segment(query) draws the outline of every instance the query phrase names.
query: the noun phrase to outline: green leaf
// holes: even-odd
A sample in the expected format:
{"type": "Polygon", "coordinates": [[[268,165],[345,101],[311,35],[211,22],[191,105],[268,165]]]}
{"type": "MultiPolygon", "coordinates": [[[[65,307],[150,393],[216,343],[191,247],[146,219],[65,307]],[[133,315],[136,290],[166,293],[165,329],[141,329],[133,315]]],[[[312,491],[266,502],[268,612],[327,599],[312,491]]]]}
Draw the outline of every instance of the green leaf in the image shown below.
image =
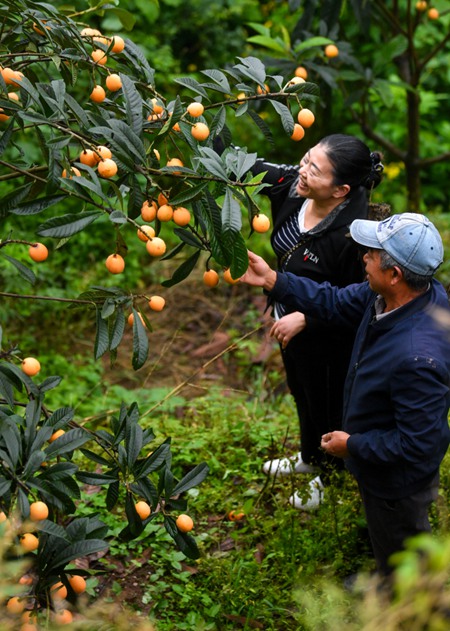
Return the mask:
{"type": "Polygon", "coordinates": [[[161,285],[165,287],[170,287],[182,281],[187,278],[194,268],[197,262],[201,252],[201,250],[198,250],[177,269],[173,274],[171,279],[163,281],[161,285]]]}
{"type": "Polygon", "coordinates": [[[277,38],[274,39],[270,37],[262,35],[258,35],[247,38],[247,41],[253,44],[259,45],[265,48],[276,51],[281,53],[286,54],[290,52],[289,47],[286,46],[281,39],[277,38]]]}
{"type": "Polygon", "coordinates": [[[143,109],[142,98],[137,90],[133,81],[129,78],[127,74],[119,73],[122,81],[122,90],[125,102],[126,116],[128,123],[132,130],[139,136],[141,135],[143,122],[143,109]]]}
{"type": "Polygon", "coordinates": [[[139,463],[139,468],[136,468],[135,473],[136,478],[141,478],[145,476],[154,471],[160,467],[168,460],[170,453],[170,443],[166,441],[162,444],[149,456],[139,463]]]}
{"type": "Polygon", "coordinates": [[[175,82],[187,88],[196,93],[209,100],[208,93],[204,89],[200,83],[196,80],[190,77],[183,77],[181,78],[175,78],[175,82]]]}
{"type": "Polygon", "coordinates": [[[95,539],[90,539],[86,541],[77,542],[65,547],[61,552],[53,557],[51,561],[51,566],[56,568],[61,566],[63,567],[71,561],[78,558],[87,556],[104,550],[108,548],[108,545],[106,541],[95,539]]]}
{"type": "Polygon", "coordinates": [[[42,464],[46,459],[44,452],[39,450],[40,451],[32,451],[27,460],[22,474],[23,480],[29,480],[27,479],[35,474],[40,468],[42,464]]]}
{"type": "Polygon", "coordinates": [[[208,473],[209,469],[208,465],[205,463],[201,463],[195,467],[195,468],[182,478],[182,479],[173,489],[171,494],[176,495],[196,486],[202,482],[206,477],[208,473]]]}
{"type": "Polygon", "coordinates": [[[61,382],[62,381],[62,377],[58,376],[53,376],[46,378],[39,386],[39,390],[41,393],[46,392],[57,387],[61,382]]]}
{"type": "Polygon", "coordinates": [[[334,41],[330,39],[325,37],[321,37],[317,36],[318,37],[313,37],[305,40],[301,42],[296,43],[294,47],[294,51],[296,54],[316,47],[322,47],[328,45],[326,44],[334,43],[334,41]]]}
{"type": "Polygon", "coordinates": [[[291,113],[290,109],[284,104],[274,100],[269,99],[269,101],[275,110],[280,116],[281,121],[284,129],[286,133],[290,136],[294,129],[294,120],[291,113]]]}
{"type": "Polygon", "coordinates": [[[67,195],[56,195],[50,196],[43,198],[38,199],[31,202],[25,202],[20,204],[14,208],[9,209],[10,213],[18,215],[32,215],[37,214],[58,203],[66,199],[67,195]]]}
{"type": "Polygon", "coordinates": [[[96,307],[96,336],[94,344],[94,356],[96,360],[103,356],[106,352],[108,350],[109,344],[108,326],[106,321],[102,317],[101,311],[96,307]]]}
{"type": "Polygon", "coordinates": [[[116,309],[116,316],[113,324],[111,328],[109,333],[110,335],[109,348],[111,351],[116,349],[119,345],[123,337],[125,329],[125,315],[123,309],[116,309]]]}
{"type": "Polygon", "coordinates": [[[98,211],[89,211],[78,214],[69,214],[52,218],[40,225],[37,231],[37,234],[48,237],[59,238],[69,237],[81,231],[100,217],[102,213],[98,211]]]}
{"type": "Polygon", "coordinates": [[[179,193],[172,197],[170,201],[173,206],[178,206],[186,202],[199,198],[204,190],[208,185],[208,182],[202,182],[191,187],[179,193]]]}
{"type": "Polygon", "coordinates": [[[218,86],[216,89],[225,94],[228,94],[232,92],[229,82],[225,74],[221,71],[217,69],[207,69],[200,72],[213,80],[218,86]]]}
{"type": "Polygon", "coordinates": [[[222,224],[223,232],[240,232],[242,225],[242,215],[240,206],[233,196],[233,192],[231,188],[227,187],[222,208],[222,224]]]}
{"type": "Polygon", "coordinates": [[[133,307],[132,311],[134,315],[133,328],[133,346],[132,365],[135,371],[136,370],[142,367],[147,359],[148,355],[148,338],[146,330],[136,310],[133,307]]]}
{"type": "Polygon", "coordinates": [[[2,254],[3,258],[9,261],[18,271],[24,280],[28,282],[32,285],[34,285],[36,281],[36,277],[33,271],[16,259],[6,254],[2,254]]]}
{"type": "Polygon", "coordinates": [[[76,428],[68,431],[55,440],[50,444],[44,450],[48,457],[60,456],[65,453],[72,451],[91,440],[91,436],[87,431],[82,428],[76,428]]]}
{"type": "Polygon", "coordinates": [[[222,161],[219,155],[213,150],[207,147],[199,147],[199,152],[202,156],[200,161],[202,165],[207,171],[209,173],[225,181],[228,181],[228,176],[226,172],[222,161]]]}
{"type": "Polygon", "coordinates": [[[115,134],[111,138],[112,142],[116,141],[120,147],[128,152],[130,156],[137,158],[137,163],[141,164],[146,162],[146,155],[145,148],[138,133],[129,127],[124,121],[117,119],[112,119],[107,122],[115,134]]]}
{"type": "Polygon", "coordinates": [[[255,57],[250,56],[245,58],[237,57],[242,63],[240,64],[236,64],[233,68],[241,73],[240,74],[263,86],[266,79],[266,70],[264,65],[259,59],[255,57]]]}
{"type": "Polygon", "coordinates": [[[85,472],[79,471],[75,474],[77,479],[84,484],[95,486],[99,486],[108,485],[118,481],[117,475],[106,474],[91,472],[85,472]]]}
{"type": "Polygon", "coordinates": [[[252,119],[256,124],[261,131],[268,142],[274,144],[272,133],[270,129],[263,119],[255,112],[249,108],[247,113],[252,119]]]}
{"type": "Polygon", "coordinates": [[[12,408],[14,405],[14,391],[11,383],[0,370],[0,393],[5,399],[8,405],[12,408]]]}
{"type": "Polygon", "coordinates": [[[232,262],[230,267],[230,271],[233,278],[238,278],[243,275],[246,271],[248,267],[248,253],[247,246],[241,234],[242,233],[237,233],[232,244],[232,262]]]}
{"type": "Polygon", "coordinates": [[[189,245],[198,249],[205,249],[205,247],[201,241],[187,228],[175,228],[173,231],[175,235],[179,237],[185,244],[189,245]]]}
{"type": "Polygon", "coordinates": [[[184,555],[191,559],[197,559],[200,555],[195,539],[187,533],[181,533],[176,526],[175,521],[171,516],[164,516],[164,524],[167,531],[174,540],[177,546],[184,555]]]}
{"type": "Polygon", "coordinates": [[[112,511],[117,502],[119,498],[120,483],[121,482],[118,481],[111,483],[108,487],[106,495],[106,507],[108,511],[112,511]]]}
{"type": "Polygon", "coordinates": [[[125,443],[125,448],[127,452],[127,459],[128,467],[131,469],[139,456],[141,450],[143,445],[143,434],[142,429],[137,423],[133,423],[127,427],[125,443]]]}

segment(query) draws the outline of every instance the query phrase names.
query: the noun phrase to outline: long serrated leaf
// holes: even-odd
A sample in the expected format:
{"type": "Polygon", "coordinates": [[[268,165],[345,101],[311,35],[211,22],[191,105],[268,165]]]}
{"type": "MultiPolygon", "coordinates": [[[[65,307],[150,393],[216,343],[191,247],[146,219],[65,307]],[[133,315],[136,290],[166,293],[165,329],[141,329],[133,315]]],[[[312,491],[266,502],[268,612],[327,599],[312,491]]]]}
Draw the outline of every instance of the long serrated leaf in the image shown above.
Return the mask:
{"type": "Polygon", "coordinates": [[[12,385],[8,379],[4,376],[2,372],[0,372],[0,392],[1,396],[5,399],[8,405],[12,408],[14,405],[14,391],[12,385]]]}
{"type": "Polygon", "coordinates": [[[64,550],[51,559],[51,566],[55,568],[59,567],[63,567],[69,562],[81,557],[85,557],[91,554],[102,551],[108,548],[108,544],[106,541],[95,539],[91,539],[81,542],[77,542],[65,547],[64,550]]]}
{"type": "Polygon", "coordinates": [[[58,217],[54,217],[41,224],[37,230],[37,234],[48,237],[59,238],[69,237],[81,231],[100,217],[102,213],[98,211],[90,211],[78,214],[69,214],[58,217]]]}
{"type": "Polygon", "coordinates": [[[6,128],[3,132],[0,137],[0,156],[4,153],[7,147],[12,136],[15,124],[14,120],[15,119],[11,118],[6,128]]]}
{"type": "Polygon", "coordinates": [[[285,131],[289,136],[292,134],[294,127],[294,120],[290,111],[288,107],[282,103],[271,99],[269,101],[275,110],[280,116],[281,121],[283,127],[285,131]]]}
{"type": "Polygon", "coordinates": [[[58,203],[66,199],[67,195],[55,195],[42,198],[29,202],[24,202],[9,210],[10,213],[18,215],[32,215],[37,214],[58,203]]]}
{"type": "Polygon", "coordinates": [[[245,58],[239,57],[237,58],[243,63],[234,65],[233,68],[238,71],[244,76],[262,85],[263,85],[266,78],[266,70],[264,65],[259,59],[255,57],[250,56],[245,58]]]}
{"type": "Polygon", "coordinates": [[[273,136],[271,130],[262,118],[255,112],[251,109],[247,109],[247,113],[252,119],[265,136],[266,140],[272,144],[274,144],[273,136]]]}
{"type": "Polygon", "coordinates": [[[119,345],[123,337],[125,329],[125,321],[126,323],[125,315],[123,309],[117,309],[116,314],[113,325],[110,330],[110,338],[109,347],[111,351],[116,349],[119,345]]]}
{"type": "Polygon", "coordinates": [[[233,196],[233,190],[229,187],[227,187],[222,208],[222,227],[224,232],[240,232],[242,225],[242,215],[240,205],[233,196]]]}
{"type": "Polygon", "coordinates": [[[137,159],[138,163],[145,163],[146,159],[146,154],[144,145],[137,131],[129,127],[124,121],[117,119],[111,119],[109,122],[110,127],[114,130],[115,134],[114,139],[122,141],[122,146],[128,150],[137,159]]]}
{"type": "Polygon", "coordinates": [[[76,474],[76,478],[81,482],[88,485],[97,486],[108,485],[118,481],[118,477],[115,475],[103,474],[91,472],[84,472],[78,471],[76,474]]]}
{"type": "Polygon", "coordinates": [[[160,284],[165,287],[170,287],[181,282],[186,278],[187,278],[194,268],[202,251],[198,250],[177,269],[174,273],[171,279],[165,280],[160,284]]]}
{"type": "Polygon", "coordinates": [[[247,39],[248,42],[267,48],[271,50],[285,54],[289,54],[289,49],[283,42],[280,38],[273,38],[262,35],[256,35],[258,36],[253,36],[247,39]]]}
{"type": "Polygon", "coordinates": [[[109,485],[107,490],[106,497],[106,507],[108,511],[112,511],[117,502],[119,498],[120,483],[118,481],[109,485]]]}
{"type": "Polygon", "coordinates": [[[18,271],[24,280],[28,281],[32,285],[34,285],[36,281],[36,277],[33,271],[16,259],[6,254],[2,254],[3,258],[9,261],[18,271]]]}
{"type": "Polygon", "coordinates": [[[143,103],[140,95],[135,86],[134,82],[129,78],[127,74],[120,73],[120,77],[122,82],[122,90],[125,102],[127,121],[132,130],[139,136],[141,136],[143,124],[143,103]]]}
{"type": "Polygon", "coordinates": [[[185,491],[201,483],[206,477],[208,473],[209,469],[208,465],[205,462],[198,465],[191,471],[183,477],[181,481],[175,486],[172,492],[173,495],[176,495],[185,491]]]}
{"type": "Polygon", "coordinates": [[[94,345],[94,356],[96,360],[100,358],[108,349],[109,342],[108,327],[107,323],[102,317],[100,309],[96,309],[96,335],[94,345]]]}
{"type": "Polygon", "coordinates": [[[204,245],[191,231],[185,228],[175,228],[173,232],[177,236],[186,244],[199,249],[205,249],[204,245]]]}
{"type": "Polygon", "coordinates": [[[187,88],[196,93],[209,100],[208,93],[204,89],[200,83],[196,80],[190,77],[175,78],[175,82],[187,88]]]}
{"type": "Polygon", "coordinates": [[[48,445],[44,450],[48,457],[58,456],[74,450],[84,444],[91,439],[90,434],[85,430],[81,428],[76,428],[68,431],[48,445]]]}
{"type": "Polygon", "coordinates": [[[207,69],[200,72],[207,76],[220,86],[221,90],[225,93],[231,93],[232,91],[228,80],[225,74],[221,71],[217,69],[207,69]]]}
{"type": "Polygon", "coordinates": [[[131,469],[139,456],[143,445],[143,431],[141,427],[136,423],[128,424],[126,433],[125,442],[125,448],[127,452],[127,459],[128,467],[131,469]]]}
{"type": "Polygon", "coordinates": [[[205,188],[208,186],[208,182],[202,182],[201,184],[195,185],[190,188],[179,193],[173,196],[170,200],[172,205],[177,206],[182,204],[188,201],[194,200],[200,197],[205,188]]]}
{"type": "Polygon", "coordinates": [[[148,338],[146,330],[136,310],[133,308],[134,319],[133,324],[133,344],[132,367],[136,370],[142,367],[147,359],[148,355],[148,338]]]}

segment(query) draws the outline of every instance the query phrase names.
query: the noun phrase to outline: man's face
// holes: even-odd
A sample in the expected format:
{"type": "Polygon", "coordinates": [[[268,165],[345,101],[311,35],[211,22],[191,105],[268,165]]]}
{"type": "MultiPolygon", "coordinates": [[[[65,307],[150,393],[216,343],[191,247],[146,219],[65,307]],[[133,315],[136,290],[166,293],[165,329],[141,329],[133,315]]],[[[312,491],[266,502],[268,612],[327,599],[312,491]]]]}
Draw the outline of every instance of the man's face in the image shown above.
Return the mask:
{"type": "Polygon", "coordinates": [[[365,270],[369,284],[372,290],[384,296],[386,289],[390,286],[390,282],[392,275],[392,271],[390,268],[386,270],[381,270],[380,250],[369,248],[363,258],[365,265],[365,270]]]}

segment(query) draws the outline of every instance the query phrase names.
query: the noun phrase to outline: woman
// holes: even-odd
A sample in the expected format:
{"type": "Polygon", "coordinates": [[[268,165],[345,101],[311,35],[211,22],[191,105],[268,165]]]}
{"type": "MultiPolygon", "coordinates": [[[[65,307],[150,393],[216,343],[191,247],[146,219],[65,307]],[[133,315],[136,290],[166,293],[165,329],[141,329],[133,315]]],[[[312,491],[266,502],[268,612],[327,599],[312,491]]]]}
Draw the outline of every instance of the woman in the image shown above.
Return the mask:
{"type": "MultiPolygon", "coordinates": [[[[371,153],[368,147],[358,138],[341,133],[326,137],[307,152],[300,163],[300,167],[275,165],[258,159],[252,173],[267,172],[263,181],[273,185],[263,190],[271,200],[273,220],[272,246],[278,258],[278,269],[341,287],[363,280],[363,267],[357,246],[348,236],[348,227],[355,218],[368,218],[368,193],[380,183],[383,167],[380,153],[371,153]]],[[[270,475],[285,475],[293,473],[310,473],[320,469],[325,479],[333,463],[320,448],[321,435],[341,427],[343,386],[353,341],[353,332],[328,326],[298,312],[292,313],[281,304],[273,304],[273,313],[275,320],[270,333],[280,344],[288,385],[296,403],[300,425],[301,448],[298,454],[266,462],[262,469],[270,475]]],[[[323,480],[318,476],[310,482],[311,497],[304,502],[295,492],[289,500],[297,509],[310,510],[318,506],[323,494],[323,480]]]]}

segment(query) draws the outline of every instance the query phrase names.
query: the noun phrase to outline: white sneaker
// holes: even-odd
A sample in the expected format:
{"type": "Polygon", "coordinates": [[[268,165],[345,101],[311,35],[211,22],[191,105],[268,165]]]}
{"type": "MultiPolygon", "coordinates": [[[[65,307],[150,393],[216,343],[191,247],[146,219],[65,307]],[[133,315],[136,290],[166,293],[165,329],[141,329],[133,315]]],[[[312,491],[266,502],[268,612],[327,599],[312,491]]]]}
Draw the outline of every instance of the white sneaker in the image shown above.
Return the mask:
{"type": "Polygon", "coordinates": [[[283,476],[290,475],[294,473],[314,473],[317,469],[311,465],[304,463],[300,452],[295,455],[288,458],[287,457],[279,459],[270,460],[264,463],[263,468],[264,473],[274,476],[279,475],[283,476]]]}
{"type": "Polygon", "coordinates": [[[297,509],[305,511],[312,511],[317,509],[320,505],[324,498],[324,487],[319,475],[309,482],[309,486],[310,490],[309,494],[310,496],[308,500],[304,500],[295,492],[289,499],[290,504],[297,509]]]}

